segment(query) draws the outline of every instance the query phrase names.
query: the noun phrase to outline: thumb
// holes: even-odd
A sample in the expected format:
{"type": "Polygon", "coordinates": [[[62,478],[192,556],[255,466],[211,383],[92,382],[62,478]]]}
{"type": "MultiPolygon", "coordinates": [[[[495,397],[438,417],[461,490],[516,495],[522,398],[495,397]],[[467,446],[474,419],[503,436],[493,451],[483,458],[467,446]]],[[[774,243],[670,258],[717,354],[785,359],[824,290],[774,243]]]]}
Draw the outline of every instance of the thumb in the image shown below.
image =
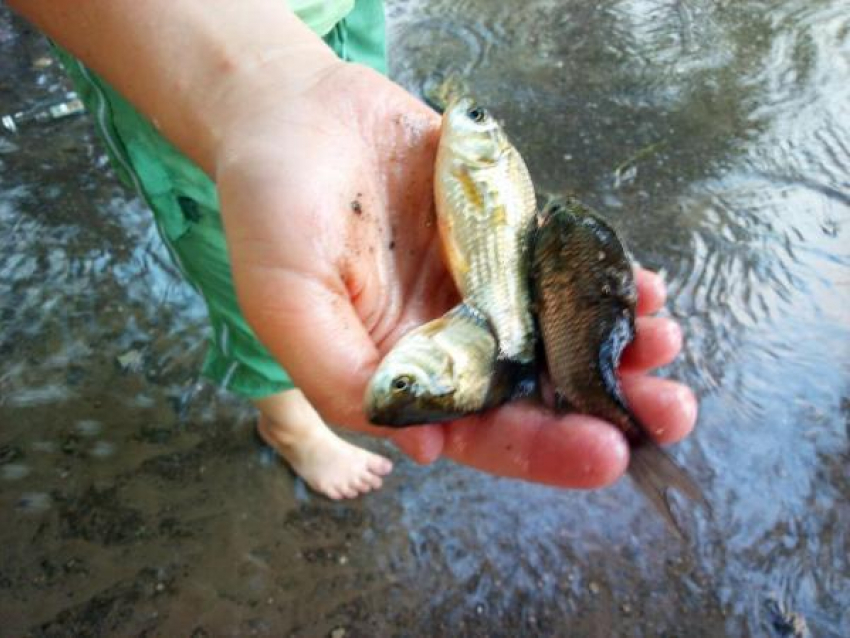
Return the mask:
{"type": "Polygon", "coordinates": [[[317,274],[241,262],[234,254],[234,278],[240,305],[247,320],[259,338],[323,417],[330,422],[378,434],[384,432],[367,424],[362,408],[364,388],[379,359],[379,353],[356,313],[342,283],[319,279],[317,274]]]}
{"type": "Polygon", "coordinates": [[[408,428],[394,432],[390,438],[402,451],[419,464],[428,464],[434,462],[440,457],[444,449],[446,437],[444,426],[439,424],[432,424],[408,428]]]}
{"type": "Polygon", "coordinates": [[[444,444],[444,429],[439,425],[424,426],[395,431],[368,425],[362,407],[365,387],[379,360],[379,353],[355,311],[343,286],[338,290],[306,274],[287,270],[265,270],[247,266],[239,275],[238,296],[247,320],[259,337],[324,419],[377,436],[388,436],[406,454],[419,463],[431,463],[441,455],[444,444]]]}
{"type": "MultiPolygon", "coordinates": [[[[379,358],[379,353],[352,305],[347,289],[335,264],[332,229],[325,228],[320,205],[324,197],[305,186],[298,188],[299,173],[276,156],[264,162],[249,154],[250,161],[235,158],[220,169],[217,180],[234,286],[241,311],[259,339],[322,416],[330,422],[360,429],[368,429],[361,404],[366,383],[379,358]]],[[[309,165],[322,166],[320,162],[305,162],[309,165]]]]}

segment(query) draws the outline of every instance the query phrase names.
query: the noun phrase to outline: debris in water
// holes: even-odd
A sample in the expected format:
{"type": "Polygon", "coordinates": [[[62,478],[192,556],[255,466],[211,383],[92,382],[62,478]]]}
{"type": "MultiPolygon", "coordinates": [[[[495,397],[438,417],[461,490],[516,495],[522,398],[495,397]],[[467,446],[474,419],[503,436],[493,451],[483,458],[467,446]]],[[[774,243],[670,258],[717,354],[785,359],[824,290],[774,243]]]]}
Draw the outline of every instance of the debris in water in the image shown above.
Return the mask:
{"type": "Polygon", "coordinates": [[[132,349],[117,357],[117,361],[123,371],[134,373],[140,371],[143,365],[144,356],[142,351],[137,349],[132,349]]]}
{"type": "Polygon", "coordinates": [[[82,113],[85,109],[83,104],[74,93],[67,95],[65,100],[45,106],[40,105],[26,110],[0,116],[0,124],[9,131],[15,133],[20,125],[34,123],[45,123],[82,113]]]}
{"type": "Polygon", "coordinates": [[[30,474],[30,467],[21,463],[9,463],[0,468],[0,477],[5,480],[11,481],[15,481],[23,478],[30,474]]]}
{"type": "Polygon", "coordinates": [[[767,598],[765,603],[770,619],[770,624],[782,638],[812,638],[810,633],[805,619],[801,614],[790,609],[786,602],[782,601],[776,595],[772,595],[767,598]]]}
{"type": "Polygon", "coordinates": [[[33,513],[40,513],[46,511],[52,507],[52,499],[47,493],[39,492],[29,492],[21,495],[16,506],[22,510],[33,513]]]}
{"type": "Polygon", "coordinates": [[[112,455],[115,450],[115,445],[110,442],[101,440],[96,442],[89,452],[90,455],[97,458],[106,458],[112,455]]]}

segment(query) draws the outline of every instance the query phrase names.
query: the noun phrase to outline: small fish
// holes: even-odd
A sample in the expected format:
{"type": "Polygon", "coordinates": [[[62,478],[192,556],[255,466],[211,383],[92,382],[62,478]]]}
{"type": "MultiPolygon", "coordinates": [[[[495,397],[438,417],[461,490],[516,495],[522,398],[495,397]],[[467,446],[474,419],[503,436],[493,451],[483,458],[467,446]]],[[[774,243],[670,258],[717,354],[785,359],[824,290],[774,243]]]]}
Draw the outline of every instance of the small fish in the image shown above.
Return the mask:
{"type": "Polygon", "coordinates": [[[680,532],[665,497],[666,488],[672,487],[704,505],[705,500],[698,486],[648,435],[645,428],[632,413],[620,388],[617,369],[623,349],[633,340],[637,294],[631,262],[625,249],[613,229],[573,197],[550,201],[539,215],[532,262],[532,276],[537,314],[549,373],[555,391],[556,407],[572,409],[610,421],[619,427],[632,447],[629,471],[638,486],[675,530],[680,532]]]}
{"type": "Polygon", "coordinates": [[[460,304],[441,317],[418,327],[406,335],[385,355],[366,389],[365,410],[368,420],[377,425],[400,426],[445,421],[495,406],[510,398],[514,386],[510,371],[498,365],[496,340],[483,314],[464,304],[460,304]]]}
{"type": "Polygon", "coordinates": [[[534,188],[522,157],[508,139],[501,125],[485,110],[468,98],[453,97],[443,115],[441,135],[435,169],[435,196],[438,224],[448,267],[464,301],[484,314],[496,335],[499,359],[527,366],[533,365],[535,354],[535,329],[530,309],[529,262],[529,239],[534,227],[536,207],[534,188]]]}

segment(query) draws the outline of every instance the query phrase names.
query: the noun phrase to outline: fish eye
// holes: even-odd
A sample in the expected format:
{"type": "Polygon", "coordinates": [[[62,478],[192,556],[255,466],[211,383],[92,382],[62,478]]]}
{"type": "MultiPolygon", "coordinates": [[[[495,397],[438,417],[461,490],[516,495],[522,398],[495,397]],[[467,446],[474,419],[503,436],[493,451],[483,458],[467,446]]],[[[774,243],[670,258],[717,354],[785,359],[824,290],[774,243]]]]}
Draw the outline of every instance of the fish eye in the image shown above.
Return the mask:
{"type": "Polygon", "coordinates": [[[391,387],[394,392],[403,392],[409,389],[413,384],[413,380],[410,376],[406,375],[402,375],[397,377],[392,380],[391,387]]]}
{"type": "Polygon", "coordinates": [[[486,120],[488,115],[486,110],[478,106],[474,106],[467,111],[467,115],[473,122],[477,123],[481,123],[486,120]]]}

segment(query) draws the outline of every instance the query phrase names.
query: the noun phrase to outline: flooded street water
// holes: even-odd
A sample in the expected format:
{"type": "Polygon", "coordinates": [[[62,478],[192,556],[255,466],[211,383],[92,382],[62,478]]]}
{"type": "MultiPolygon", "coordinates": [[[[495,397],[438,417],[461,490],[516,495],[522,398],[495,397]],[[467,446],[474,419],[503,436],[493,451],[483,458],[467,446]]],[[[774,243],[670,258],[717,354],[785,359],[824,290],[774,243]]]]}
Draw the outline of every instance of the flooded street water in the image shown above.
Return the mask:
{"type": "MultiPolygon", "coordinates": [[[[695,434],[670,450],[704,487],[713,515],[677,510],[690,540],[675,540],[628,480],[593,493],[571,492],[490,477],[446,462],[418,468],[379,441],[366,444],[391,455],[398,466],[384,490],[355,503],[333,503],[311,494],[255,440],[249,407],[196,381],[207,331],[202,303],[174,270],[143,205],[117,183],[86,116],[0,133],[0,542],[0,636],[130,635],[455,636],[850,636],[850,8],[844,0],[623,0],[505,3],[465,0],[395,1],[388,2],[392,76],[419,95],[452,71],[460,73],[509,130],[542,192],[574,191],[619,227],[639,262],[664,274],[671,290],[668,310],[685,328],[685,353],[663,373],[689,382],[700,396],[701,413],[695,434]]],[[[0,3],[0,115],[61,99],[68,89],[45,44],[0,3]]]]}

